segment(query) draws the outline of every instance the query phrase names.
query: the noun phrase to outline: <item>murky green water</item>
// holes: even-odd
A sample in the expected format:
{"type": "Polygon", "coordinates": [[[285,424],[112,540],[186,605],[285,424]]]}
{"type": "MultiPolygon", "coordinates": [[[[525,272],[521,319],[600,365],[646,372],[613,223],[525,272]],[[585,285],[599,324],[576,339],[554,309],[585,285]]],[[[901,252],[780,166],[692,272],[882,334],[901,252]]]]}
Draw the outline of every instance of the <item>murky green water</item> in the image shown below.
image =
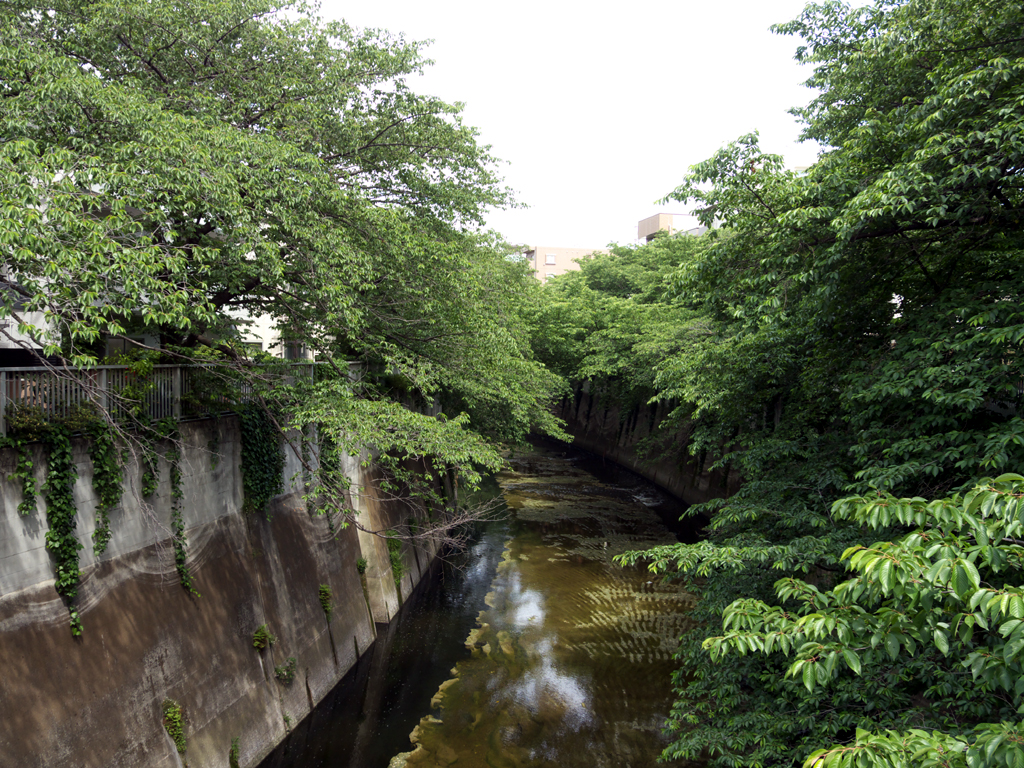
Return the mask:
{"type": "Polygon", "coordinates": [[[412,736],[416,748],[393,759],[390,765],[511,768],[582,767],[643,768],[654,765],[666,741],[660,730],[672,701],[669,684],[677,638],[686,627],[693,597],[674,585],[662,585],[640,569],[624,569],[612,563],[613,556],[627,550],[676,541],[653,508],[657,492],[601,483],[576,460],[562,453],[540,451],[512,460],[513,470],[497,476],[503,495],[514,513],[502,556],[476,626],[465,641],[471,655],[456,664],[412,736]]]}
{"type": "Polygon", "coordinates": [[[611,556],[630,548],[675,541],[666,524],[685,540],[693,540],[695,531],[676,522],[682,507],[634,475],[588,455],[559,446],[512,459],[513,469],[482,491],[481,499],[501,492],[511,512],[508,517],[478,529],[467,550],[438,563],[389,625],[379,625],[376,642],[341,682],[264,762],[260,768],[384,768],[391,765],[475,767],[480,766],[611,766],[631,768],[653,766],[664,743],[660,728],[671,702],[669,680],[675,664],[670,657],[685,623],[690,595],[651,580],[644,571],[613,566],[611,556]],[[418,750],[410,757],[409,734],[418,724],[418,750]]]}

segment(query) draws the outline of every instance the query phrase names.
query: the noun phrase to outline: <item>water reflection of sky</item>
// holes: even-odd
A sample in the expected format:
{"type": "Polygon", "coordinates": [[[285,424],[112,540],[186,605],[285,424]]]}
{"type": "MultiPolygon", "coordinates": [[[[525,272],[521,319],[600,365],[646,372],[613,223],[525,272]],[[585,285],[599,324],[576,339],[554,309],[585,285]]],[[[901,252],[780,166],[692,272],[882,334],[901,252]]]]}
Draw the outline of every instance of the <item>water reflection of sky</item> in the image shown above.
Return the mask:
{"type": "Polygon", "coordinates": [[[519,629],[532,625],[542,625],[545,617],[544,598],[540,592],[533,590],[526,590],[520,594],[509,619],[511,625],[519,629]]]}
{"type": "Polygon", "coordinates": [[[592,724],[594,720],[591,703],[590,679],[577,677],[560,670],[553,657],[553,640],[545,638],[535,646],[539,662],[515,682],[509,692],[511,699],[533,712],[560,710],[562,730],[578,731],[585,726],[592,724]]]}
{"type": "MultiPolygon", "coordinates": [[[[505,609],[495,629],[506,629],[521,637],[528,660],[529,668],[495,692],[496,704],[515,703],[533,713],[542,715],[557,732],[578,731],[594,723],[591,686],[589,676],[580,676],[568,673],[556,662],[554,650],[557,641],[554,633],[547,631],[544,625],[546,610],[544,593],[534,589],[523,588],[522,577],[517,566],[513,565],[503,581],[501,592],[505,609]]],[[[550,744],[544,744],[540,751],[549,759],[553,759],[556,749],[550,744]]]]}
{"type": "Polygon", "coordinates": [[[493,566],[486,559],[483,555],[486,552],[487,542],[480,542],[473,547],[470,560],[472,564],[465,572],[465,579],[467,583],[473,583],[491,579],[493,574],[493,566]]]}

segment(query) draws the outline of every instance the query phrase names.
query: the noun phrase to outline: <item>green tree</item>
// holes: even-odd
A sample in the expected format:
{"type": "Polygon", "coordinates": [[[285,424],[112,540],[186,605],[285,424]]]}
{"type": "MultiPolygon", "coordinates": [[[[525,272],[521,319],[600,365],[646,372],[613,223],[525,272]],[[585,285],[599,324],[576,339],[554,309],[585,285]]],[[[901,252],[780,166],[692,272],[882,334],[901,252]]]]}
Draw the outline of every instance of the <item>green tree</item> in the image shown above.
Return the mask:
{"type": "Polygon", "coordinates": [[[816,687],[850,675],[867,676],[900,660],[905,670],[922,663],[935,668],[921,678],[929,684],[919,695],[927,702],[943,702],[943,712],[932,721],[944,725],[930,732],[920,727],[904,732],[870,733],[858,727],[853,743],[811,753],[807,764],[838,767],[863,763],[934,765],[1016,765],[1024,761],[1024,725],[1018,720],[1024,709],[1024,588],[1018,584],[1024,571],[1024,476],[1010,474],[983,480],[965,495],[929,502],[921,497],[898,499],[886,493],[844,499],[833,505],[832,514],[875,530],[901,525],[913,530],[896,540],[852,547],[843,556],[854,576],[827,591],[795,578],[782,579],[774,586],[779,600],[800,606],[794,610],[754,599],[738,600],[725,609],[722,624],[724,635],[703,641],[713,660],[728,652],[770,654],[776,649],[796,657],[786,672],[813,693],[816,687]],[[971,683],[965,686],[961,669],[971,670],[971,683]]]}
{"type": "Polygon", "coordinates": [[[412,92],[406,81],[426,64],[417,45],[376,30],[363,31],[317,17],[315,5],[267,0],[62,0],[48,7],[14,0],[0,18],[0,120],[5,138],[0,147],[0,240],[5,254],[0,318],[13,318],[50,355],[83,367],[97,363],[102,339],[157,334],[166,358],[199,359],[295,415],[295,427],[315,420],[327,435],[360,439],[384,435],[391,420],[416,421],[414,428],[394,431],[387,447],[405,457],[470,455],[468,465],[496,465],[497,453],[479,436],[519,440],[531,427],[558,431],[544,405],[559,381],[532,359],[519,319],[530,277],[505,258],[501,244],[479,231],[484,210],[511,200],[494,172],[495,160],[461,119],[460,107],[412,92]],[[258,315],[273,319],[286,339],[300,340],[330,370],[312,387],[249,359],[237,341],[239,327],[258,315]],[[356,388],[348,380],[348,359],[365,361],[372,374],[356,388]],[[447,419],[426,413],[439,395],[454,412],[447,419]],[[384,381],[393,373],[408,382],[402,393],[384,381]]]}
{"type": "Polygon", "coordinates": [[[679,401],[678,416],[693,420],[694,447],[718,447],[746,480],[740,494],[703,507],[715,513],[707,541],[627,555],[625,562],[647,561],[654,571],[689,579],[702,594],[701,629],[683,638],[668,758],[711,756],[717,766],[824,761],[831,765],[1013,764],[1022,759],[1014,599],[1021,583],[1016,501],[1020,479],[1011,473],[1024,465],[1021,278],[1024,147],[1024,14],[1006,3],[902,0],[853,8],[838,1],[809,5],[797,20],[776,29],[804,38],[797,57],[815,67],[809,83],[820,95],[796,113],[824,148],[818,163],[803,177],[785,170],[780,158],[760,153],[755,135],[742,138],[695,167],[672,199],[693,202],[704,222],[722,225],[671,277],[667,296],[700,313],[708,338],[659,366],[655,396],[679,401]]]}
{"type": "Polygon", "coordinates": [[[600,254],[581,262],[579,270],[565,273],[539,287],[529,311],[534,353],[551,370],[576,381],[590,379],[601,382],[624,412],[656,395],[655,379],[663,362],[691,346],[691,337],[704,331],[692,323],[698,314],[664,295],[664,281],[685,260],[704,246],[698,238],[660,238],[639,247],[615,246],[609,254],[600,254]]]}

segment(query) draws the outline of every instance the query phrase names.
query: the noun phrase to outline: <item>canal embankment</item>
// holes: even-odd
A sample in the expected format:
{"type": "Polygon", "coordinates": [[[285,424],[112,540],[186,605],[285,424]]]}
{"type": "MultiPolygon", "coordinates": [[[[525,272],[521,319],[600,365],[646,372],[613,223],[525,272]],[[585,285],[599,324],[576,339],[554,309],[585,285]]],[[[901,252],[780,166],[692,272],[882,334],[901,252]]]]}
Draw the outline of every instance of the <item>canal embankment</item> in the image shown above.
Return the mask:
{"type": "Polygon", "coordinates": [[[668,417],[674,406],[672,402],[641,403],[625,411],[601,383],[588,380],[575,384],[572,395],[564,398],[556,409],[556,414],[565,421],[566,431],[574,436],[574,445],[628,468],[688,504],[700,504],[712,499],[730,496],[738,490],[742,478],[734,469],[713,467],[720,456],[708,450],[692,456],[689,451],[690,424],[685,421],[668,426],[668,417]]]}
{"type": "MultiPolygon", "coordinates": [[[[387,543],[380,537],[340,528],[309,512],[303,500],[305,478],[298,457],[286,451],[283,489],[261,514],[244,514],[240,427],[236,416],[180,423],[180,476],[172,484],[166,446],[158,446],[157,490],[143,499],[139,458],[130,456],[124,466],[122,503],[110,513],[111,539],[102,555],[94,555],[91,544],[97,501],[86,440],[73,439],[75,535],[82,544],[77,605],[83,633],[75,638],[69,630],[69,609],[54,589],[53,557],[46,546],[46,449],[30,445],[35,483],[42,490],[31,513],[21,515],[22,483],[11,480],[18,458],[13,448],[0,449],[0,667],[5,670],[0,692],[0,763],[21,768],[156,768],[186,765],[197,768],[256,765],[351,670],[429,567],[434,551],[418,552],[406,541],[398,554],[405,572],[396,585],[387,543]],[[182,588],[176,567],[172,516],[179,509],[195,595],[182,588]],[[179,713],[185,751],[180,753],[171,737],[179,713]],[[253,646],[260,627],[275,639],[261,650],[253,646]]],[[[378,531],[404,525],[410,513],[407,504],[377,496],[375,470],[355,457],[346,457],[344,469],[352,483],[351,501],[365,527],[378,531]]]]}

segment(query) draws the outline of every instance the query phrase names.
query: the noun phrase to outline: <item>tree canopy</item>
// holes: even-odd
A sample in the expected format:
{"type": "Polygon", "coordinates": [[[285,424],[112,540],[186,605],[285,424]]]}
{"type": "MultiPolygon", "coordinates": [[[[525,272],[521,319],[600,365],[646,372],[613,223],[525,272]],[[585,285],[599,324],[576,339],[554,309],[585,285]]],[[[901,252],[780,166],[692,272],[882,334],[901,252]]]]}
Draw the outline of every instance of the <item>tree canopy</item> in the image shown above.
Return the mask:
{"type": "Polygon", "coordinates": [[[246,320],[268,316],[288,339],[299,340],[333,372],[314,384],[273,390],[287,402],[296,427],[313,420],[338,437],[380,437],[390,419],[417,422],[394,434],[387,447],[400,455],[467,455],[465,466],[496,463],[496,454],[480,437],[516,440],[532,428],[558,431],[544,404],[559,380],[534,361],[518,317],[532,287],[526,268],[506,260],[503,244],[480,228],[486,208],[512,203],[496,172],[497,162],[462,121],[459,106],[413,92],[406,80],[427,65],[419,45],[377,30],[360,30],[318,17],[315,5],[269,0],[61,0],[44,6],[13,0],[0,17],[0,190],[0,242],[4,250],[0,318],[11,318],[53,359],[88,368],[101,359],[105,338],[160,337],[161,354],[223,367],[251,384],[265,379],[266,361],[256,365],[237,341],[246,320]],[[344,362],[359,359],[378,372],[353,389],[344,362]],[[409,412],[401,405],[438,398],[450,417],[409,412]],[[405,381],[400,392],[382,381],[394,373],[405,381]]]}
{"type": "Polygon", "coordinates": [[[646,562],[654,572],[685,579],[701,594],[698,629],[683,637],[667,758],[710,758],[713,765],[1011,765],[1024,764],[1024,685],[1019,630],[1024,537],[1020,536],[1024,434],[1022,430],[1024,209],[1024,11],[998,1],[880,0],[856,7],[840,2],[815,3],[775,31],[801,38],[797,56],[811,67],[816,98],[794,112],[823,152],[806,174],[787,170],[781,158],[761,152],[756,134],[741,137],[695,167],[668,199],[692,205],[710,231],[700,239],[661,240],[633,250],[628,258],[658,278],[644,288],[597,276],[628,268],[626,258],[599,257],[578,276],[552,280],[540,317],[567,318],[569,332],[537,342],[537,355],[571,377],[604,380],[604,391],[628,407],[642,398],[673,404],[669,425],[689,421],[690,450],[711,452],[744,478],[738,494],[693,509],[713,513],[706,541],[627,554],[624,562],[646,562]],[[674,246],[680,258],[666,266],[661,255],[674,246]]]}

